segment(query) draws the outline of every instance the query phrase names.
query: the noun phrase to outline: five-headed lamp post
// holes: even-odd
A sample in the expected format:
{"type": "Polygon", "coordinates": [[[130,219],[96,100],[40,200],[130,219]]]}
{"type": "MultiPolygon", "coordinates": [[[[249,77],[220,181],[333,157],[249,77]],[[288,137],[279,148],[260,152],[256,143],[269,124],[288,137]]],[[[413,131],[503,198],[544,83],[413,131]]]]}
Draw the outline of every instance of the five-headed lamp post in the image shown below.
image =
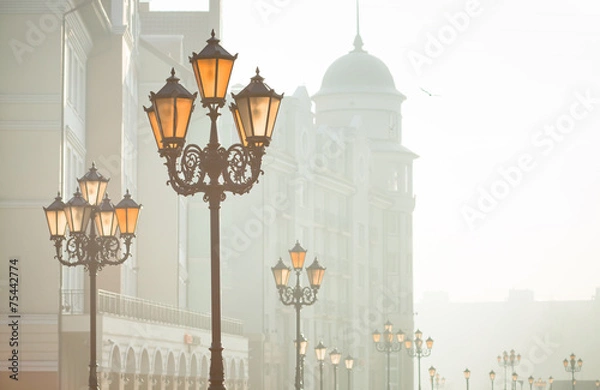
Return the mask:
{"type": "Polygon", "coordinates": [[[422,390],[421,389],[420,361],[422,357],[426,357],[430,355],[433,345],[434,340],[429,337],[424,341],[422,338],[422,333],[419,329],[415,333],[414,341],[409,338],[404,341],[404,345],[410,357],[417,357],[418,365],[418,390],[422,390]]]}
{"type": "Polygon", "coordinates": [[[202,192],[210,210],[211,290],[211,329],[212,333],[209,384],[209,390],[220,390],[225,388],[221,336],[220,259],[220,205],[227,193],[242,194],[249,192],[261,173],[262,158],[269,144],[282,98],[265,84],[257,69],[249,84],[237,94],[232,94],[235,104],[230,105],[240,142],[227,148],[220,145],[217,129],[217,119],[220,114],[218,110],[225,105],[225,98],[234,61],[238,57],[230,54],[221,46],[213,31],[203,50],[192,55],[189,59],[192,65],[203,107],[207,109],[211,124],[208,144],[204,147],[193,144],[186,145],[186,136],[197,93],[192,94],[181,85],[173,69],[167,82],[158,93],[150,92],[151,107],[145,108],[157,145],[159,155],[165,158],[169,178],[167,183],[179,194],[186,196],[202,192]]]}
{"type": "Polygon", "coordinates": [[[572,390],[576,389],[575,388],[576,381],[575,380],[575,372],[577,372],[581,371],[581,370],[583,363],[582,359],[577,359],[576,361],[576,356],[573,352],[569,357],[569,360],[565,359],[563,360],[563,364],[566,371],[571,373],[571,378],[572,390]]]}
{"type": "Polygon", "coordinates": [[[372,334],[372,338],[377,351],[380,352],[385,353],[387,357],[386,367],[387,377],[387,390],[390,390],[390,358],[391,352],[397,352],[401,350],[405,335],[401,330],[394,334],[393,331],[393,324],[388,320],[384,325],[383,340],[382,335],[377,329],[372,334]]]}
{"type": "Polygon", "coordinates": [[[65,205],[59,194],[51,205],[44,209],[50,233],[50,239],[54,241],[56,253],[55,257],[62,265],[71,267],[82,265],[88,270],[90,279],[90,339],[89,390],[98,390],[96,339],[96,311],[97,293],[96,280],[97,274],[104,266],[122,264],[131,254],[131,245],[134,238],[141,206],[131,199],[128,191],[120,202],[114,207],[106,193],[108,179],[98,173],[93,163],[91,169],[78,181],[79,187],[72,198],[65,205]],[[117,237],[117,229],[123,242],[124,248],[117,237]],[[67,226],[70,233],[67,240],[66,235],[67,226]],[[66,243],[63,254],[63,242],[66,238],[66,243]]]}
{"type": "Polygon", "coordinates": [[[497,358],[498,364],[500,367],[504,367],[504,390],[507,390],[507,382],[508,378],[507,371],[510,366],[512,372],[514,372],[514,367],[520,364],[521,359],[521,355],[515,353],[514,349],[510,351],[510,354],[505,351],[503,351],[502,355],[498,355],[497,358]]]}
{"type": "MultiPolygon", "coordinates": [[[[306,268],[307,275],[310,283],[310,287],[302,287],[300,284],[300,275],[305,263],[306,250],[300,246],[298,241],[289,252],[293,268],[296,273],[296,284],[292,287],[288,285],[291,269],[283,263],[281,257],[278,262],[272,269],[281,302],[287,306],[294,306],[296,313],[296,339],[301,340],[300,325],[300,311],[302,307],[314,304],[317,299],[317,293],[321,285],[325,270],[318,262],[316,257],[312,264],[306,268]]],[[[301,370],[300,346],[297,342],[296,351],[296,362],[295,385],[296,390],[303,389],[303,376],[301,370]]]]}

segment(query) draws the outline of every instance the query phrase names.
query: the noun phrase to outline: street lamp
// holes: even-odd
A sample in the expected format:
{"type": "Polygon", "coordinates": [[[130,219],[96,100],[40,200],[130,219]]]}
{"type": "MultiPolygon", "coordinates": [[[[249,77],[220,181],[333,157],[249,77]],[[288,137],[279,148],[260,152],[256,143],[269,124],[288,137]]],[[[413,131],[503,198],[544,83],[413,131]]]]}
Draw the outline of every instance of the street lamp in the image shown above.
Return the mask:
{"type": "Polygon", "coordinates": [[[466,381],[466,390],[469,390],[469,384],[470,374],[470,370],[467,368],[466,368],[463,373],[466,381]]]}
{"type": "Polygon", "coordinates": [[[220,206],[227,192],[240,195],[249,192],[261,173],[262,158],[269,143],[283,95],[278,95],[264,83],[257,69],[249,84],[238,94],[232,94],[235,103],[230,106],[241,142],[226,149],[219,143],[217,128],[219,109],[223,107],[233,65],[237,55],[232,56],[220,44],[213,31],[203,50],[189,57],[195,76],[203,107],[208,109],[208,115],[211,121],[209,143],[203,148],[195,144],[185,146],[187,132],[197,93],[192,94],[181,85],[173,69],[163,88],[156,93],[150,92],[151,106],[146,111],[157,145],[159,155],[165,158],[169,179],[167,183],[180,195],[187,196],[202,192],[210,210],[211,280],[211,329],[212,333],[209,386],[209,390],[221,390],[225,388],[221,336],[220,257],[220,206]]]}
{"type": "Polygon", "coordinates": [[[514,372],[514,367],[519,365],[521,360],[521,355],[515,353],[514,349],[510,351],[510,354],[505,351],[503,351],[502,355],[498,355],[497,358],[498,364],[500,367],[504,367],[504,390],[507,390],[507,380],[508,376],[507,374],[507,370],[510,366],[512,372],[514,372]]]}
{"type": "Polygon", "coordinates": [[[82,265],[88,270],[90,279],[90,340],[89,389],[98,390],[96,340],[96,315],[97,291],[96,282],[97,274],[104,266],[122,264],[131,254],[130,250],[135,233],[141,205],[132,200],[128,191],[120,202],[114,207],[106,192],[109,179],[98,173],[93,163],[88,172],[78,180],[79,187],[72,198],[65,204],[59,194],[51,205],[44,209],[50,233],[50,238],[54,243],[56,253],[55,257],[62,265],[72,267],[82,265]],[[65,250],[67,256],[63,256],[63,240],[66,240],[65,250]],[[68,228],[70,238],[65,237],[68,228]],[[122,245],[118,238],[123,239],[122,245]],[[119,232],[119,238],[115,235],[119,232]]]}
{"type": "Polygon", "coordinates": [[[565,368],[565,372],[566,371],[571,373],[572,389],[573,390],[575,389],[575,385],[576,383],[574,374],[577,372],[581,371],[582,366],[583,362],[582,359],[577,359],[576,361],[576,357],[574,353],[573,353],[569,356],[569,360],[565,359],[563,360],[563,364],[565,368]]]}
{"type": "Polygon", "coordinates": [[[372,337],[377,351],[387,354],[387,389],[390,390],[390,356],[391,352],[396,352],[401,350],[405,335],[400,329],[394,335],[393,330],[393,324],[388,320],[384,325],[383,339],[381,338],[382,334],[377,330],[372,333],[372,337]]]}
{"type": "MultiPolygon", "coordinates": [[[[304,266],[306,251],[297,241],[294,247],[289,250],[292,265],[296,273],[296,283],[294,287],[287,286],[291,271],[291,268],[285,265],[280,257],[277,265],[271,268],[279,294],[281,302],[286,306],[293,305],[296,312],[296,339],[300,339],[300,311],[302,307],[314,304],[317,299],[317,293],[321,285],[325,270],[318,262],[316,257],[311,265],[306,268],[307,275],[310,283],[310,287],[300,287],[300,275],[304,266]]],[[[301,365],[300,348],[297,344],[296,353],[296,362],[295,385],[296,390],[303,389],[303,375],[301,372],[301,365]]]]}
{"type": "Polygon", "coordinates": [[[334,385],[333,390],[337,390],[337,368],[340,362],[341,358],[341,353],[336,349],[338,348],[334,348],[330,353],[330,360],[333,367],[334,377],[334,385]]]}
{"type": "Polygon", "coordinates": [[[438,371],[435,376],[436,390],[439,390],[440,386],[440,384],[443,389],[445,382],[445,377],[440,377],[440,375],[438,371]]]}
{"type": "Polygon", "coordinates": [[[431,384],[431,390],[434,390],[434,378],[436,374],[436,370],[435,367],[431,366],[428,370],[429,372],[431,384]]]}
{"type": "Polygon", "coordinates": [[[323,390],[323,369],[325,357],[326,348],[324,344],[323,344],[321,340],[318,345],[315,348],[316,357],[318,362],[319,362],[320,380],[320,390],[323,390]]]}
{"type": "Polygon", "coordinates": [[[423,345],[422,333],[420,330],[416,330],[414,340],[407,339],[403,342],[405,347],[410,357],[417,357],[418,363],[418,390],[421,390],[420,361],[422,359],[420,358],[430,356],[434,341],[429,336],[425,341],[425,345],[423,345]]]}
{"type": "Polygon", "coordinates": [[[512,389],[515,390],[516,390],[516,384],[518,377],[518,373],[517,375],[514,371],[512,374],[512,389]]]}
{"type": "Polygon", "coordinates": [[[349,353],[345,359],[345,365],[348,372],[348,390],[351,390],[351,375],[353,367],[354,361],[354,359],[349,353]]]}
{"type": "Polygon", "coordinates": [[[489,375],[491,382],[491,390],[495,389],[494,388],[494,382],[496,375],[494,371],[492,369],[489,374],[489,375]]]}
{"type": "Polygon", "coordinates": [[[541,378],[537,378],[539,379],[534,382],[534,386],[536,387],[536,390],[545,390],[546,386],[546,382],[541,378]]]}
{"type": "Polygon", "coordinates": [[[551,375],[548,380],[548,382],[550,386],[549,385],[549,390],[552,390],[552,387],[554,379],[551,375]]]}
{"type": "Polygon", "coordinates": [[[533,376],[530,375],[528,378],[529,388],[529,390],[532,390],[533,385],[535,380],[533,376]]]}
{"type": "Polygon", "coordinates": [[[294,341],[294,346],[297,351],[300,358],[300,374],[301,378],[304,378],[304,362],[306,354],[306,350],[308,345],[308,341],[304,336],[303,334],[300,334],[299,343],[299,345],[297,340],[294,341]]]}

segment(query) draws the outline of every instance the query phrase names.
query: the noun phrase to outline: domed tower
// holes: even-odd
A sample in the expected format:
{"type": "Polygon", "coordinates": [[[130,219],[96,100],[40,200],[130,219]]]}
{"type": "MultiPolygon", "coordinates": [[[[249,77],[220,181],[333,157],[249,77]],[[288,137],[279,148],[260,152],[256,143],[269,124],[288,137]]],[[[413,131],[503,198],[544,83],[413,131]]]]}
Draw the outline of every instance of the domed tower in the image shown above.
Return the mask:
{"type": "Polygon", "coordinates": [[[406,99],[404,95],[396,89],[393,78],[388,68],[383,61],[364,50],[361,35],[357,33],[354,43],[354,50],[334,61],[325,72],[320,89],[313,97],[317,124],[327,124],[331,126],[346,126],[355,123],[358,117],[365,123],[369,123],[369,138],[389,140],[394,139],[401,142],[401,104],[406,99]]]}
{"type": "MultiPolygon", "coordinates": [[[[332,278],[339,276],[342,280],[338,289],[346,293],[344,302],[351,302],[350,307],[340,306],[322,309],[331,312],[339,310],[338,316],[349,323],[333,324],[334,329],[348,328],[364,336],[338,341],[363,359],[363,366],[371,368],[355,376],[356,388],[384,388],[384,356],[375,351],[369,336],[373,329],[380,328],[388,319],[407,334],[414,332],[413,307],[413,287],[412,220],[415,203],[412,182],[412,167],[417,155],[402,145],[401,118],[401,106],[406,97],[397,90],[392,75],[384,62],[364,50],[358,27],[353,50],[334,61],[324,74],[320,90],[314,95],[316,128],[314,136],[319,155],[328,163],[315,178],[312,190],[315,195],[315,208],[320,209],[320,202],[326,205],[326,209],[342,213],[349,233],[342,232],[338,238],[330,233],[328,223],[323,232],[315,228],[315,236],[327,236],[327,246],[339,246],[338,242],[347,243],[348,256],[335,263],[334,256],[328,255],[328,271],[332,278]],[[336,148],[322,146],[330,139],[334,139],[336,148]]],[[[401,374],[391,379],[394,388],[413,388],[413,361],[404,351],[392,355],[392,367],[399,367],[401,374]]],[[[323,302],[332,299],[327,291],[322,291],[323,302]]]]}

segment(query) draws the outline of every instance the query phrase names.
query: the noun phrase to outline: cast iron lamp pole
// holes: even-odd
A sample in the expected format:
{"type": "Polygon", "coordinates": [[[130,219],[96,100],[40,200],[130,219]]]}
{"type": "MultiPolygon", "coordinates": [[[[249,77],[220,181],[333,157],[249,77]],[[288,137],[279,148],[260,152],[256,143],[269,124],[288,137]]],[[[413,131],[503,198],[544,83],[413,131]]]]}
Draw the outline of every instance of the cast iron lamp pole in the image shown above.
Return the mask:
{"type": "Polygon", "coordinates": [[[516,385],[518,377],[518,374],[515,372],[513,372],[512,375],[512,390],[516,390],[516,385]]]}
{"type": "MultiPolygon", "coordinates": [[[[292,264],[296,274],[296,283],[294,287],[287,286],[292,268],[285,265],[280,257],[276,266],[271,268],[279,294],[280,299],[283,304],[287,306],[293,305],[296,312],[296,339],[301,340],[300,325],[300,311],[302,307],[314,304],[317,299],[317,293],[321,285],[325,270],[318,262],[316,257],[313,262],[306,270],[310,285],[310,287],[301,287],[300,282],[300,275],[305,262],[306,250],[300,246],[298,240],[294,247],[289,252],[292,264]]],[[[295,385],[296,390],[303,389],[303,376],[301,370],[300,345],[297,343],[296,352],[296,362],[295,385]]]]}
{"type": "Polygon", "coordinates": [[[333,367],[334,377],[334,385],[333,390],[337,390],[337,369],[341,359],[341,353],[336,349],[338,348],[334,348],[330,353],[330,360],[333,367]]]}
{"type": "Polygon", "coordinates": [[[494,382],[496,375],[494,371],[492,369],[489,373],[489,375],[491,383],[491,390],[494,390],[494,382]]]}
{"type": "Polygon", "coordinates": [[[469,390],[469,384],[470,374],[470,370],[467,368],[466,368],[463,373],[466,381],[466,390],[469,390]]]}
{"type": "Polygon", "coordinates": [[[381,339],[382,334],[376,329],[372,334],[373,341],[377,351],[380,352],[385,353],[387,357],[386,369],[387,373],[387,390],[390,390],[390,358],[391,352],[397,352],[401,350],[405,335],[400,329],[395,335],[392,329],[394,325],[388,320],[384,325],[383,339],[381,339]]]}
{"type": "Polygon", "coordinates": [[[421,390],[420,361],[421,357],[425,357],[430,356],[433,345],[434,340],[429,337],[425,341],[425,346],[423,346],[422,332],[418,329],[415,333],[414,341],[409,339],[404,340],[404,345],[410,357],[417,357],[418,363],[418,390],[421,390]]]}
{"type": "Polygon", "coordinates": [[[237,55],[233,56],[220,46],[213,30],[205,48],[199,53],[193,53],[189,59],[192,65],[203,107],[208,109],[208,115],[211,121],[209,143],[203,148],[194,144],[186,145],[186,136],[197,93],[192,94],[181,85],[173,69],[167,83],[158,93],[150,92],[151,107],[145,109],[157,144],[159,155],[165,158],[169,178],[167,182],[180,195],[187,196],[202,192],[210,210],[211,284],[211,348],[209,390],[221,390],[225,388],[221,335],[220,240],[220,204],[226,199],[226,192],[240,195],[249,192],[261,173],[262,158],[270,141],[276,118],[283,95],[278,95],[264,83],[258,69],[250,84],[237,94],[231,94],[236,103],[230,105],[240,142],[225,149],[219,142],[217,128],[219,109],[223,107],[233,65],[237,55]]]}
{"type": "Polygon", "coordinates": [[[581,371],[582,366],[583,362],[582,359],[580,359],[576,360],[576,357],[574,353],[573,353],[569,356],[569,360],[565,359],[563,360],[563,364],[565,368],[565,371],[570,372],[571,374],[572,390],[575,390],[575,385],[576,383],[574,374],[577,372],[581,371]]]}
{"type": "Polygon", "coordinates": [[[88,385],[90,390],[99,389],[97,376],[96,315],[97,292],[96,281],[97,274],[104,266],[122,264],[131,254],[130,249],[134,237],[141,205],[132,200],[128,191],[122,200],[114,207],[105,191],[109,180],[98,173],[93,163],[91,169],[78,181],[79,187],[72,198],[65,204],[59,194],[51,205],[44,209],[50,233],[50,239],[54,241],[56,253],[55,257],[62,265],[72,267],[82,265],[89,271],[90,283],[90,356],[88,385]],[[67,226],[70,233],[65,245],[66,256],[63,257],[63,242],[66,238],[67,226]],[[123,249],[119,238],[123,239],[123,249]],[[120,238],[116,237],[118,228],[120,238]]]}
{"type": "Polygon", "coordinates": [[[436,374],[436,370],[435,367],[431,366],[430,367],[429,369],[428,369],[430,377],[431,385],[431,390],[435,390],[434,387],[434,378],[436,374]]]}
{"type": "Polygon", "coordinates": [[[348,390],[351,390],[351,375],[353,367],[354,362],[354,358],[350,355],[348,354],[344,361],[345,363],[346,368],[348,372],[348,390]]]}
{"type": "Polygon", "coordinates": [[[498,355],[497,358],[498,364],[500,367],[504,367],[504,390],[507,390],[507,381],[508,377],[507,372],[508,367],[510,367],[512,372],[514,372],[514,367],[520,364],[521,359],[521,355],[515,353],[514,349],[510,351],[510,354],[505,351],[503,351],[502,355],[498,355]]]}
{"type": "Polygon", "coordinates": [[[319,364],[320,380],[320,390],[323,390],[323,369],[325,357],[326,348],[324,344],[323,344],[321,340],[318,345],[315,348],[315,352],[317,360],[319,364]]]}

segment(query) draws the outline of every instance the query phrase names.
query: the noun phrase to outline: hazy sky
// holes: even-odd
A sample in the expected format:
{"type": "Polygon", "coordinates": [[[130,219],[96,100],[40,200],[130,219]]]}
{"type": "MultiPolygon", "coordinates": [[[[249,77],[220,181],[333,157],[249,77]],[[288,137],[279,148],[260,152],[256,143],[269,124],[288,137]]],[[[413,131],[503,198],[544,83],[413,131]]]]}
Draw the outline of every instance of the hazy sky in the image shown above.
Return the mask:
{"type": "MultiPolygon", "coordinates": [[[[415,190],[417,201],[414,223],[414,260],[416,300],[426,291],[446,290],[452,300],[504,300],[510,289],[532,289],[537,299],[590,299],[600,285],[600,4],[597,0],[419,0],[362,0],[360,4],[360,30],[365,50],[387,63],[398,89],[408,97],[403,106],[403,143],[421,157],[415,163],[415,190]]],[[[350,51],[356,31],[355,0],[223,0],[223,46],[232,53],[239,53],[231,83],[247,83],[257,64],[267,83],[277,91],[292,94],[297,86],[305,85],[312,96],[319,88],[323,73],[334,60],[350,51]]],[[[204,8],[206,1],[152,0],[154,10],[162,5],[204,8]]],[[[198,42],[198,51],[206,43],[198,42]]]]}

